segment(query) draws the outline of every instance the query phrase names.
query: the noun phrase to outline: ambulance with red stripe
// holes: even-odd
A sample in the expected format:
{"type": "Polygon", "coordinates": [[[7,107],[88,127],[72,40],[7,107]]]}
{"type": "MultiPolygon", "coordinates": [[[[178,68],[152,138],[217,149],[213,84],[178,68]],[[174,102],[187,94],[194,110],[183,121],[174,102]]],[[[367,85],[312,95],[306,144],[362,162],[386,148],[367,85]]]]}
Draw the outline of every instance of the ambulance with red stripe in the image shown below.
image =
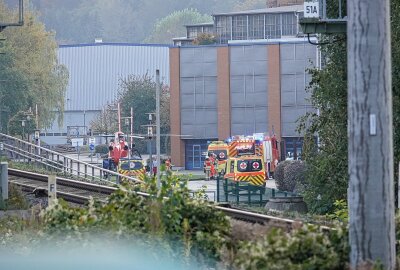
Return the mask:
{"type": "Polygon", "coordinates": [[[266,181],[266,176],[265,167],[263,164],[262,158],[259,156],[249,155],[245,155],[240,157],[231,157],[227,160],[224,178],[232,181],[239,182],[247,182],[253,185],[258,186],[264,186],[266,181]]]}
{"type": "Polygon", "coordinates": [[[222,141],[213,141],[215,142],[211,142],[208,146],[207,156],[214,155],[216,158],[216,164],[217,173],[221,175],[225,168],[225,165],[229,155],[228,151],[229,147],[228,144],[222,141]]]}
{"type": "Polygon", "coordinates": [[[234,136],[228,140],[228,152],[229,156],[224,171],[225,172],[224,177],[234,181],[242,181],[249,182],[254,185],[261,186],[265,184],[265,182],[274,171],[278,162],[279,158],[278,142],[275,136],[270,136],[260,133],[252,136],[234,136]]]}
{"type": "Polygon", "coordinates": [[[229,142],[229,150],[228,152],[230,157],[234,157],[246,155],[254,155],[262,157],[262,161],[265,167],[268,176],[272,176],[280,159],[279,154],[279,145],[276,136],[274,135],[271,136],[264,133],[256,133],[251,136],[234,136],[228,140],[229,142]]]}

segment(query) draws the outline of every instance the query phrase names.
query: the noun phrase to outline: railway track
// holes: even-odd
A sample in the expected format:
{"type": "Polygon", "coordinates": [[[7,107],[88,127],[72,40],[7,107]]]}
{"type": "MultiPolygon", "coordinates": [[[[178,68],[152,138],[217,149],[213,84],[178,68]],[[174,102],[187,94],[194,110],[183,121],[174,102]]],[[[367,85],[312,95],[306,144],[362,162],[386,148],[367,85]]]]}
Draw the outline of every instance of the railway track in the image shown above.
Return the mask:
{"type": "MultiPolygon", "coordinates": [[[[57,196],[69,202],[80,204],[86,204],[89,200],[90,197],[105,202],[108,196],[118,189],[117,188],[84,182],[58,177],[57,178],[57,196]]],[[[217,210],[224,212],[228,216],[234,219],[240,220],[251,223],[255,223],[274,226],[284,227],[290,230],[297,221],[289,219],[281,218],[242,210],[229,207],[219,206],[212,206],[217,210]]],[[[20,186],[24,191],[33,192],[36,190],[40,190],[47,191],[48,185],[48,176],[40,174],[13,169],[9,169],[9,182],[14,185],[20,186]]],[[[137,193],[140,195],[146,197],[150,196],[148,193],[137,193]]]]}
{"type": "MultiPolygon", "coordinates": [[[[91,196],[92,197],[100,201],[105,202],[107,197],[118,189],[117,188],[78,181],[59,177],[57,177],[57,196],[67,201],[79,204],[86,204],[91,196]]],[[[25,191],[30,192],[47,192],[48,186],[48,176],[36,173],[29,172],[13,169],[9,169],[9,182],[20,187],[25,191]]]]}

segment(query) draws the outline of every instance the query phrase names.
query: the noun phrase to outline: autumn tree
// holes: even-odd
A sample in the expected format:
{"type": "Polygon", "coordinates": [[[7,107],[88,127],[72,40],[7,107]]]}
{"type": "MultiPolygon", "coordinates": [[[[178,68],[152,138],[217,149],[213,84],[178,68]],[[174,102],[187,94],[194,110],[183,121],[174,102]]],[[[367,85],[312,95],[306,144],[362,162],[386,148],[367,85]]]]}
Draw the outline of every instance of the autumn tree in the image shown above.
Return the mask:
{"type": "Polygon", "coordinates": [[[82,43],[93,42],[94,38],[100,37],[107,42],[142,42],[147,39],[152,34],[151,31],[161,19],[177,11],[181,11],[185,9],[195,9],[202,14],[211,14],[221,12],[228,12],[233,10],[234,6],[244,1],[242,0],[204,0],[200,1],[196,0],[167,0],[88,0],[84,1],[78,0],[30,0],[33,6],[37,8],[41,14],[40,18],[45,23],[49,30],[54,30],[57,34],[57,41],[64,43],[82,43]]]}
{"type": "Polygon", "coordinates": [[[147,42],[156,43],[171,43],[173,38],[179,37],[186,36],[186,30],[185,25],[190,24],[212,22],[212,18],[208,15],[204,15],[200,14],[197,10],[191,9],[185,9],[180,11],[176,11],[160,20],[156,24],[153,29],[152,33],[146,40],[147,42]]]}
{"type": "Polygon", "coordinates": [[[266,8],[266,0],[243,0],[245,1],[241,1],[234,6],[234,10],[236,11],[240,11],[257,9],[266,8]]]}
{"type": "MultiPolygon", "coordinates": [[[[130,116],[130,109],[132,106],[134,113],[134,133],[147,134],[147,130],[142,126],[148,124],[148,117],[147,113],[154,113],[156,109],[156,86],[155,79],[149,75],[139,76],[131,75],[120,81],[119,97],[118,102],[121,104],[122,116],[130,116]]],[[[162,85],[161,102],[160,115],[161,113],[161,134],[169,134],[170,130],[169,111],[169,89],[166,85],[162,85]]],[[[161,148],[163,152],[167,151],[169,143],[169,136],[163,136],[161,142],[161,148]]],[[[142,140],[136,140],[135,142],[140,152],[147,152],[146,147],[146,143],[142,140]]],[[[125,132],[129,134],[129,127],[125,127],[125,132]]]]}
{"type": "Polygon", "coordinates": [[[108,105],[104,106],[100,113],[91,121],[90,126],[92,130],[92,132],[96,133],[109,135],[115,133],[118,129],[117,117],[117,112],[115,106],[115,104],[106,104],[108,105]]]}
{"type": "MultiPolygon", "coordinates": [[[[35,103],[39,105],[40,125],[42,128],[50,125],[57,116],[60,124],[64,107],[64,99],[68,77],[68,72],[64,66],[58,64],[57,55],[57,45],[54,38],[54,34],[46,31],[44,25],[38,21],[35,13],[29,10],[25,10],[24,18],[25,22],[24,27],[12,28],[8,28],[1,33],[1,37],[5,39],[2,51],[4,55],[0,56],[0,66],[2,67],[0,71],[0,97],[2,106],[6,107],[11,117],[18,114],[18,112],[27,110],[35,107],[35,103]]],[[[12,11],[8,10],[3,2],[0,2],[0,20],[15,21],[17,17],[16,11],[12,11]]],[[[6,122],[3,118],[2,125],[4,129],[6,122]]]]}

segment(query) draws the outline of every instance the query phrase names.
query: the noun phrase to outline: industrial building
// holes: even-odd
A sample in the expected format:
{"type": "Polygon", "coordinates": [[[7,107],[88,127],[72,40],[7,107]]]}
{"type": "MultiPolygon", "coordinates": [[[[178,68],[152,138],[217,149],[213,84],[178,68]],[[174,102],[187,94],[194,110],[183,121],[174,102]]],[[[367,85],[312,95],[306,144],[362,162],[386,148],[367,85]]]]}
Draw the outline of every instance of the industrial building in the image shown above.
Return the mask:
{"type": "Polygon", "coordinates": [[[208,142],[219,139],[224,140],[233,135],[247,135],[264,132],[274,134],[284,143],[281,150],[284,157],[292,155],[300,156],[302,148],[302,139],[296,130],[298,118],[313,109],[308,100],[309,94],[305,89],[311,79],[306,69],[318,66],[320,57],[316,46],[312,45],[303,37],[297,19],[302,16],[302,6],[297,5],[249,11],[214,15],[213,27],[209,24],[196,25],[187,26],[188,37],[173,40],[177,46],[170,49],[171,128],[171,133],[176,134],[188,135],[192,137],[171,137],[171,154],[173,164],[188,169],[202,169],[208,142]],[[196,33],[201,32],[199,26],[204,31],[211,31],[216,36],[217,44],[209,46],[190,46],[189,41],[196,38],[196,33]]]}
{"type": "Polygon", "coordinates": [[[58,59],[59,63],[65,65],[69,72],[69,82],[66,93],[65,100],[65,108],[63,124],[60,128],[56,122],[50,128],[43,130],[41,136],[43,141],[49,144],[64,144],[67,142],[66,138],[68,133],[76,137],[86,135],[90,127],[90,123],[102,109],[106,105],[114,102],[117,97],[120,79],[125,78],[129,75],[136,75],[141,76],[147,74],[155,76],[156,69],[160,69],[161,79],[164,83],[169,84],[169,45],[135,44],[101,43],[70,45],[60,45],[58,51],[58,59]]]}

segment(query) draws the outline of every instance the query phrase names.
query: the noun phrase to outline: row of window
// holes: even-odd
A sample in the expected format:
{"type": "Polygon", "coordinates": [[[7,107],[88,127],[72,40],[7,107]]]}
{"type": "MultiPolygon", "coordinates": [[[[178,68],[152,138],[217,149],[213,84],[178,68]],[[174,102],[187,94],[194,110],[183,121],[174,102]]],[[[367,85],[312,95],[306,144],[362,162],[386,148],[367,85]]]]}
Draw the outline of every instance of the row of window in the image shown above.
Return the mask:
{"type": "Polygon", "coordinates": [[[187,37],[193,39],[197,38],[198,34],[201,33],[213,33],[213,26],[188,26],[187,29],[187,37]]]}
{"type": "Polygon", "coordinates": [[[216,27],[216,32],[220,43],[227,43],[228,40],[245,40],[268,39],[273,39],[280,38],[283,36],[297,36],[299,28],[296,15],[293,11],[292,13],[266,14],[243,15],[227,16],[219,16],[215,17],[216,27]]]}

